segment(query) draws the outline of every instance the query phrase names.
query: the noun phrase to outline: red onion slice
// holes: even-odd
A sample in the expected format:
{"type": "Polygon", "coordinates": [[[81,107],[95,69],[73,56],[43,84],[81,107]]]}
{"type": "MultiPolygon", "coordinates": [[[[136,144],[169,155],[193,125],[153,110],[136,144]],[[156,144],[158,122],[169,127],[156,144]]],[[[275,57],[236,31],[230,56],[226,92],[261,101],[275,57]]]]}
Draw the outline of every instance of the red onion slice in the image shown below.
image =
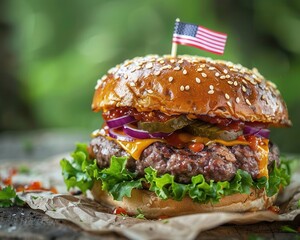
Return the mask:
{"type": "Polygon", "coordinates": [[[163,132],[150,133],[146,131],[138,129],[133,126],[129,124],[125,124],[123,129],[126,134],[132,137],[140,139],[158,138],[164,138],[172,134],[173,133],[161,133],[163,132]]]}
{"type": "Polygon", "coordinates": [[[106,123],[109,128],[117,128],[123,126],[125,124],[130,123],[136,121],[134,117],[129,115],[124,115],[126,116],[123,116],[109,120],[106,121],[106,123]]]}
{"type": "Polygon", "coordinates": [[[135,140],[131,137],[123,133],[123,134],[119,131],[118,131],[115,129],[108,129],[108,133],[110,137],[117,139],[117,140],[131,142],[135,140]]]}
{"type": "Polygon", "coordinates": [[[245,136],[253,135],[262,137],[267,138],[269,138],[270,132],[270,130],[268,129],[259,128],[248,126],[250,125],[245,125],[243,132],[245,136]]]}
{"type": "Polygon", "coordinates": [[[270,130],[268,129],[261,129],[254,135],[257,135],[265,138],[269,138],[270,134],[270,130]]]}

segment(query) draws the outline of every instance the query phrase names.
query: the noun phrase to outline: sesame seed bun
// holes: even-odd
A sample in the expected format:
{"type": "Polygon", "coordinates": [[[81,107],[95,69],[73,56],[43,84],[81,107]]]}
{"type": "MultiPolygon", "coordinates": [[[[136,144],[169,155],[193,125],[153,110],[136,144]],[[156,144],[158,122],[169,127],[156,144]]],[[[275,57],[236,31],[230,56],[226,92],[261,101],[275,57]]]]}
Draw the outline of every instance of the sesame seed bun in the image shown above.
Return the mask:
{"type": "Polygon", "coordinates": [[[109,194],[101,189],[101,182],[95,182],[92,191],[94,199],[104,205],[112,209],[119,207],[123,208],[130,216],[136,215],[142,212],[146,218],[158,218],[164,216],[171,217],[190,214],[209,212],[235,212],[258,211],[267,209],[273,205],[277,197],[277,194],[268,198],[264,190],[251,189],[249,194],[240,194],[240,193],[222,197],[218,203],[214,203],[201,204],[194,202],[191,198],[187,197],[184,198],[180,201],[176,201],[171,199],[163,200],[156,196],[154,192],[143,190],[133,189],[130,198],[124,197],[122,201],[117,201],[109,194]]]}
{"type": "Polygon", "coordinates": [[[224,61],[217,61],[205,58],[192,56],[178,56],[174,58],[170,56],[165,56],[161,57],[155,56],[138,57],[131,60],[128,60],[112,69],[98,81],[91,108],[95,111],[104,111],[120,107],[132,107],[136,109],[140,112],[157,110],[169,115],[189,114],[193,115],[206,115],[213,117],[229,118],[249,122],[259,122],[278,127],[290,126],[291,122],[288,117],[288,113],[287,108],[275,84],[265,79],[256,69],[250,70],[240,65],[224,61]]]}

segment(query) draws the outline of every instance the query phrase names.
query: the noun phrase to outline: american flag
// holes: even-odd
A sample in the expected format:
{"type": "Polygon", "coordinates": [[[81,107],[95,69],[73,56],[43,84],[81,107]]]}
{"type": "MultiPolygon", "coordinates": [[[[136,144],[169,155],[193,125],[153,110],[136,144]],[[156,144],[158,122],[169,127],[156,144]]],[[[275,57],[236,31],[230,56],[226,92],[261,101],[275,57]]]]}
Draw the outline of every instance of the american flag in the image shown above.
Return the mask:
{"type": "Polygon", "coordinates": [[[213,31],[203,27],[193,24],[176,21],[174,30],[173,39],[173,43],[192,46],[220,55],[224,53],[225,46],[227,38],[227,34],[222,33],[213,31]]]}

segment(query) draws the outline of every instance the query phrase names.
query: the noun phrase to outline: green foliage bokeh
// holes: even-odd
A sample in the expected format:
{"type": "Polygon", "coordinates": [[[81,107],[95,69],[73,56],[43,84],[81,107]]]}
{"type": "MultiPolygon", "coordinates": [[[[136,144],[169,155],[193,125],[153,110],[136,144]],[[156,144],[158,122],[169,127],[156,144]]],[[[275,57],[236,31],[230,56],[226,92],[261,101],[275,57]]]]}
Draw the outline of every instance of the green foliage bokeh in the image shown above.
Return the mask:
{"type": "Polygon", "coordinates": [[[100,126],[101,122],[100,114],[93,113],[90,108],[96,80],[106,73],[108,69],[126,59],[149,54],[169,54],[171,50],[171,43],[174,21],[177,17],[184,21],[202,25],[228,34],[228,41],[224,56],[219,56],[186,46],[178,46],[178,53],[199,55],[225,59],[242,64],[250,68],[257,67],[264,76],[277,84],[289,107],[294,128],[286,130],[281,129],[272,131],[273,137],[285,151],[300,152],[297,139],[299,132],[300,114],[298,110],[300,81],[300,6],[299,1],[266,1],[200,0],[142,0],[62,0],[41,1],[35,0],[12,0],[8,2],[6,17],[14,27],[14,32],[12,45],[17,54],[19,63],[18,78],[23,87],[22,92],[32,111],[36,122],[35,128],[81,128],[91,130],[100,126]]]}

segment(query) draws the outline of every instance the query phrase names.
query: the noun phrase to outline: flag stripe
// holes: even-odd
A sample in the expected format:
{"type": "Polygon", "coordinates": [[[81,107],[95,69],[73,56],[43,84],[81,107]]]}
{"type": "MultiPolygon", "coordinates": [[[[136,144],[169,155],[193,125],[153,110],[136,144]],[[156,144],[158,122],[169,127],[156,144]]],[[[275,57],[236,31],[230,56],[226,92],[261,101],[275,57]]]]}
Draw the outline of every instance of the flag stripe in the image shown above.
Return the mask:
{"type": "Polygon", "coordinates": [[[198,43],[211,48],[216,48],[214,49],[222,51],[224,50],[224,46],[216,46],[215,44],[211,44],[205,41],[199,40],[197,37],[197,39],[193,37],[187,36],[175,35],[174,37],[178,39],[186,39],[190,41],[192,41],[196,43],[198,43]]]}
{"type": "Polygon", "coordinates": [[[204,36],[198,34],[196,35],[197,39],[198,39],[202,40],[214,45],[222,47],[224,46],[224,43],[213,40],[210,39],[204,36]]]}
{"type": "Polygon", "coordinates": [[[221,50],[209,47],[200,43],[195,42],[187,39],[179,39],[175,40],[175,42],[180,44],[187,45],[193,44],[193,46],[197,46],[207,50],[216,52],[221,53],[223,53],[223,50],[221,50]]]}
{"type": "Polygon", "coordinates": [[[223,49],[221,50],[222,49],[217,49],[213,47],[210,47],[190,39],[182,38],[178,37],[180,38],[174,38],[173,42],[180,44],[186,45],[190,45],[192,46],[201,48],[212,52],[221,54],[223,53],[223,49]]]}
{"type": "Polygon", "coordinates": [[[216,32],[208,29],[201,26],[198,26],[198,29],[200,29],[204,32],[208,33],[209,34],[216,37],[225,39],[225,40],[227,39],[227,35],[222,33],[216,32]]]}
{"type": "Polygon", "coordinates": [[[198,36],[198,34],[204,36],[209,39],[217,41],[221,43],[225,43],[226,42],[226,38],[225,40],[223,39],[218,38],[210,35],[204,32],[202,32],[202,31],[198,29],[197,34],[198,36]]]}
{"type": "Polygon", "coordinates": [[[213,50],[205,48],[205,47],[200,46],[197,44],[183,42],[177,41],[179,42],[175,42],[175,43],[183,45],[191,46],[205,50],[216,54],[222,55],[224,53],[222,52],[213,50]]]}

